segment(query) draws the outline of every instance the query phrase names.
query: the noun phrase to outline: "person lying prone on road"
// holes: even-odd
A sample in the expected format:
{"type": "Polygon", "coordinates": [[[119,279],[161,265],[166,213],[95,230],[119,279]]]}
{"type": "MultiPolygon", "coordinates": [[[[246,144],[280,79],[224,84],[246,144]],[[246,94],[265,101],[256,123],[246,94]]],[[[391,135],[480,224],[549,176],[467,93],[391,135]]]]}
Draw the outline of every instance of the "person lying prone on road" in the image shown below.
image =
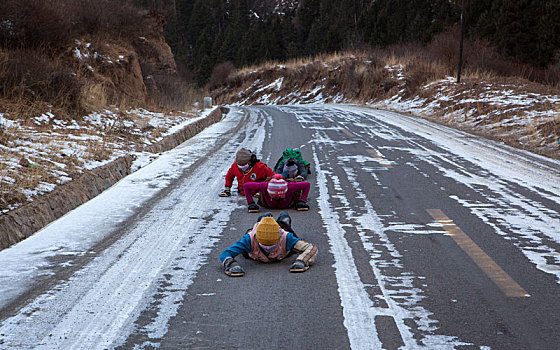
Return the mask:
{"type": "Polygon", "coordinates": [[[280,174],[276,174],[269,182],[262,182],[258,183],[254,182],[244,183],[244,190],[248,205],[248,212],[259,212],[259,206],[254,201],[253,194],[260,193],[259,204],[268,208],[282,209],[294,207],[299,211],[305,211],[309,210],[307,199],[310,189],[310,182],[286,182],[280,174]]]}
{"type": "Polygon", "coordinates": [[[280,227],[279,223],[286,228],[291,228],[291,218],[286,212],[282,212],[278,218],[278,222],[273,218],[271,213],[266,213],[261,216],[251,230],[247,233],[238,241],[221,253],[219,258],[223,265],[225,274],[232,277],[237,277],[244,276],[245,272],[235,259],[236,255],[243,254],[254,260],[266,263],[282,260],[293,253],[299,254],[290,267],[290,272],[304,272],[313,264],[317,256],[318,250],[316,246],[299,238],[293,232],[289,232],[280,227]]]}

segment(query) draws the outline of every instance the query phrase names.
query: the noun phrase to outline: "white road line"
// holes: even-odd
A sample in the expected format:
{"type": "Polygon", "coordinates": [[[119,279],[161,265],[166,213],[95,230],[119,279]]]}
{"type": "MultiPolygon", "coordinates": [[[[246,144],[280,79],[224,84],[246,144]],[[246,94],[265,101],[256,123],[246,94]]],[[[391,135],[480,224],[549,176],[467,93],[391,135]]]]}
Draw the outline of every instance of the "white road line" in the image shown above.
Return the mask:
{"type": "Polygon", "coordinates": [[[317,199],[321,215],[335,261],[334,265],[340,298],[343,309],[344,322],[352,349],[382,349],[382,344],[379,339],[375,325],[375,318],[377,314],[373,308],[373,304],[359,276],[350,247],[344,236],[345,232],[339,221],[338,214],[330,207],[327,181],[324,172],[321,168],[314,144],[313,153],[317,177],[316,183],[319,188],[319,195],[317,199]]]}

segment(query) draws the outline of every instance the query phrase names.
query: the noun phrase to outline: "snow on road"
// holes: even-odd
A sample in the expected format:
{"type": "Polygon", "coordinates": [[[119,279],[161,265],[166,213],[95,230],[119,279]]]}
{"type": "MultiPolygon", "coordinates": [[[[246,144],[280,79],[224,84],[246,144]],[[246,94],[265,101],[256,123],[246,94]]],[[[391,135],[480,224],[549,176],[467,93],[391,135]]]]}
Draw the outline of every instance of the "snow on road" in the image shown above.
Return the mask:
{"type": "MultiPolygon", "coordinates": [[[[239,207],[233,199],[225,207],[221,198],[207,194],[219,192],[223,185],[223,176],[231,164],[233,155],[240,145],[261,152],[266,130],[274,125],[270,115],[253,107],[241,130],[225,136],[244,118],[243,110],[236,109],[223,121],[209,128],[179,147],[164,154],[97,197],[58,220],[30,238],[0,253],[0,308],[5,307],[43,275],[55,274],[55,260],[63,255],[70,267],[92,247],[117,231],[124,230],[120,239],[96,256],[68,280],[38,296],[20,312],[0,323],[1,347],[32,348],[107,348],[122,344],[133,331],[145,333],[155,341],[165,335],[169,319],[175,315],[181,300],[230,218],[231,213],[239,207]],[[155,311],[156,316],[140,329],[133,329],[139,313],[147,309],[155,311]],[[123,224],[149,203],[150,208],[135,225],[122,230],[123,224]],[[157,304],[150,304],[158,293],[157,304]]],[[[417,332],[421,331],[427,348],[451,348],[466,344],[451,336],[435,334],[439,324],[432,313],[420,305],[423,298],[422,290],[413,286],[412,279],[423,279],[406,272],[399,260],[400,255],[385,233],[391,231],[413,234],[437,234],[438,227],[408,223],[381,216],[374,210],[349,163],[359,163],[376,184],[375,171],[391,165],[391,159],[382,159],[382,152],[391,148],[380,149],[377,158],[352,155],[341,157],[330,165],[321,162],[325,149],[338,147],[327,135],[327,131],[340,130],[340,124],[325,127],[324,117],[359,128],[360,139],[406,140],[408,146],[398,148],[439,169],[443,175],[474,190],[486,199],[484,206],[455,194],[449,196],[494,228],[496,233],[507,237],[541,270],[554,275],[560,283],[560,254],[550,247],[549,242],[560,243],[560,213],[547,208],[543,203],[560,204],[560,162],[546,160],[536,167],[518,157],[520,153],[454,130],[394,113],[353,106],[300,106],[279,108],[288,113],[295,113],[301,126],[314,131],[310,142],[315,164],[318,208],[328,233],[345,323],[352,349],[382,348],[372,317],[392,316],[406,348],[418,348],[417,332]],[[380,287],[374,299],[383,300],[386,307],[375,307],[357,270],[342,221],[351,222],[364,249],[370,256],[370,267],[380,287]],[[342,179],[334,175],[333,166],[339,167],[355,189],[353,201],[360,201],[360,211],[354,208],[341,186],[342,179]],[[399,273],[390,277],[383,276],[383,268],[389,266],[399,273]],[[462,162],[477,166],[477,172],[470,171],[462,162]],[[526,189],[526,197],[514,190],[514,186],[526,189]],[[413,333],[407,320],[413,320],[417,329],[413,333]],[[426,142],[436,145],[436,149],[426,147],[426,142]]],[[[139,347],[158,346],[157,341],[139,347]]],[[[526,160],[537,156],[527,154],[526,160]]]]}
{"type": "MultiPolygon", "coordinates": [[[[465,344],[452,337],[430,334],[437,330],[437,321],[429,311],[422,307],[420,302],[424,299],[422,291],[413,286],[413,279],[423,279],[405,271],[399,262],[400,254],[392,245],[384,232],[395,231],[411,234],[438,234],[438,225],[422,226],[381,219],[360,189],[356,174],[348,164],[359,163],[361,168],[373,177],[373,181],[379,185],[375,172],[384,170],[383,165],[391,165],[390,159],[349,155],[337,158],[339,165],[353,184],[353,199],[347,198],[347,194],[340,186],[340,180],[330,168],[321,168],[317,154],[329,153],[328,149],[340,148],[341,142],[329,139],[325,131],[341,131],[344,124],[358,129],[360,142],[375,138],[388,141],[405,140],[410,146],[398,150],[410,152],[420,161],[430,164],[457,183],[463,184],[480,194],[490,205],[482,205],[452,193],[448,196],[457,201],[494,229],[497,234],[506,236],[542,271],[555,275],[560,284],[560,253],[550,246],[550,242],[560,243],[560,213],[547,208],[544,203],[557,207],[560,202],[560,162],[547,159],[480,139],[459,131],[395,113],[354,106],[310,106],[286,107],[283,111],[296,114],[300,123],[305,127],[316,130],[313,139],[319,191],[319,208],[329,235],[344,313],[345,322],[353,348],[380,348],[375,327],[364,325],[362,318],[371,319],[377,315],[389,315],[394,318],[406,348],[418,347],[404,320],[412,320],[426,333],[421,341],[430,348],[453,348],[465,344]],[[384,300],[390,308],[375,308],[365,292],[366,286],[358,277],[355,265],[343,262],[353,257],[345,239],[341,239],[345,232],[341,219],[355,223],[364,248],[371,256],[370,264],[382,291],[377,297],[384,300]],[[382,275],[380,266],[392,266],[397,270],[402,270],[400,277],[382,275]],[[328,128],[320,121],[324,119],[340,122],[328,128]],[[384,243],[376,245],[369,241],[373,235],[384,243]],[[474,165],[479,171],[469,171],[464,164],[474,165]],[[381,257],[380,251],[386,251],[391,258],[387,260],[381,257]],[[330,194],[326,183],[331,183],[336,192],[330,194]],[[396,302],[402,294],[409,295],[404,302],[396,302]],[[428,149],[422,144],[428,140],[434,146],[428,149]],[[334,197],[342,203],[336,207],[332,202],[334,197]],[[356,211],[356,207],[366,208],[365,214],[356,211]],[[537,166],[531,159],[540,160],[537,166]],[[369,164],[380,164],[376,169],[369,164]],[[516,185],[528,191],[519,191],[516,185]]],[[[381,150],[393,149],[389,145],[381,150]]]]}
{"type": "Polygon", "coordinates": [[[191,283],[199,267],[206,262],[205,256],[219,237],[232,211],[239,207],[233,202],[227,206],[219,205],[219,198],[207,193],[217,193],[223,186],[223,177],[211,175],[225,173],[231,164],[235,152],[241,145],[259,150],[264,141],[263,124],[268,121],[251,114],[251,120],[243,125],[244,139],[232,134],[225,146],[212,153],[212,148],[222,139],[224,134],[238,124],[244,113],[232,113],[224,121],[209,128],[177,148],[165,153],[150,164],[140,169],[97,197],[61,218],[26,240],[0,253],[0,291],[3,307],[33,286],[34,280],[42,275],[54,273],[56,256],[80,256],[97,243],[109,237],[140,208],[173,183],[174,189],[160,200],[136,225],[127,229],[121,238],[68,280],[40,295],[16,315],[3,321],[0,326],[2,341],[0,348],[86,348],[91,349],[112,347],[125,341],[139,314],[157,292],[159,296],[159,305],[153,307],[158,315],[143,331],[156,338],[165,334],[168,320],[175,314],[180,298],[191,283]],[[165,281],[166,288],[158,290],[158,282],[165,281]]]}
{"type": "MultiPolygon", "coordinates": [[[[450,197],[469,209],[472,213],[494,229],[497,234],[508,237],[539,270],[554,275],[560,285],[560,253],[550,246],[550,241],[560,245],[560,212],[547,208],[560,205],[560,161],[550,159],[477,138],[466,133],[418,119],[391,112],[370,110],[366,108],[345,106],[336,109],[346,113],[347,120],[351,123],[355,117],[356,123],[364,118],[374,118],[429,141],[446,151],[442,152],[426,148],[417,140],[409,139],[410,147],[404,150],[411,153],[419,160],[431,164],[449,178],[470,188],[492,205],[481,205],[476,201],[452,193],[450,197]],[[449,158],[449,154],[455,155],[458,160],[476,166],[480,171],[474,172],[456,160],[449,158]],[[356,116],[347,115],[351,110],[356,116]]],[[[395,128],[384,130],[377,127],[365,129],[368,134],[383,138],[397,137],[401,139],[408,138],[404,134],[394,135],[395,128]]]]}

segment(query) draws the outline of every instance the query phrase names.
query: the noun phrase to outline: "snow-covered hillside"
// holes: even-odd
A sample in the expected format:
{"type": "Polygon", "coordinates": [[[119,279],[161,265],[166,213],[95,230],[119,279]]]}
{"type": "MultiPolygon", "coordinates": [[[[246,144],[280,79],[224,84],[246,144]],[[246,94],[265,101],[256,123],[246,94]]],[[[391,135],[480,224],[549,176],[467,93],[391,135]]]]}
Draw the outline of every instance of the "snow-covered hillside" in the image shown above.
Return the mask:
{"type": "Polygon", "coordinates": [[[416,78],[403,66],[398,64],[375,67],[375,63],[354,57],[345,57],[338,60],[312,62],[289,66],[285,65],[269,66],[239,72],[231,76],[222,88],[214,91],[215,98],[226,103],[242,105],[253,104],[359,103],[376,108],[387,109],[413,115],[500,141],[512,146],[555,158],[560,158],[560,96],[557,90],[538,84],[516,80],[486,81],[468,76],[458,84],[455,77],[448,76],[415,86],[411,81],[416,78]]]}

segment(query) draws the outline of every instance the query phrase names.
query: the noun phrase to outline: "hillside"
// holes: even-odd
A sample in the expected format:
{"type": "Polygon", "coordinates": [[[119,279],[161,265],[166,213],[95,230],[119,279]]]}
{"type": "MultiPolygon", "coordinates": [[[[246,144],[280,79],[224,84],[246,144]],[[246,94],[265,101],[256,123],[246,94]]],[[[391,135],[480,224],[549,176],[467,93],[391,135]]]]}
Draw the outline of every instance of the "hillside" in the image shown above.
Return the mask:
{"type": "Polygon", "coordinates": [[[357,54],[319,56],[312,60],[297,60],[284,64],[269,64],[233,72],[224,81],[222,85],[215,86],[212,92],[214,99],[222,103],[243,105],[260,104],[345,103],[355,103],[402,112],[500,141],[509,145],[553,158],[560,158],[560,93],[557,89],[518,78],[485,77],[474,73],[466,75],[460,84],[456,84],[456,78],[448,75],[437,64],[424,62],[418,57],[400,58],[361,53],[357,54]]]}
{"type": "Polygon", "coordinates": [[[201,92],[182,77],[164,35],[166,21],[163,15],[127,6],[120,0],[102,7],[96,2],[55,2],[11,1],[0,3],[0,128],[0,212],[7,212],[50,192],[93,168],[99,167],[120,156],[132,153],[158,141],[177,127],[198,116],[201,111],[192,105],[201,99],[201,92]]]}

